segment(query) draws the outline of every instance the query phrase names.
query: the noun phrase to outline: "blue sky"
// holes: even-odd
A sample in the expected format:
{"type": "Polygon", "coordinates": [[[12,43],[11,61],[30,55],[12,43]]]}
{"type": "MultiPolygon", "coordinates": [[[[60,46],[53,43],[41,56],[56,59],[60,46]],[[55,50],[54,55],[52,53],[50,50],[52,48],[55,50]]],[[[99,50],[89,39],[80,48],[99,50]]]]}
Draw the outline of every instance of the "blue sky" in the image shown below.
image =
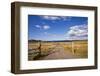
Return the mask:
{"type": "Polygon", "coordinates": [[[42,15],[28,15],[28,38],[29,40],[33,39],[40,40],[44,40],[48,41],[55,40],[80,40],[87,39],[88,35],[88,29],[87,27],[88,23],[88,19],[87,17],[83,17],[67,16],[58,16],[42,15]]]}

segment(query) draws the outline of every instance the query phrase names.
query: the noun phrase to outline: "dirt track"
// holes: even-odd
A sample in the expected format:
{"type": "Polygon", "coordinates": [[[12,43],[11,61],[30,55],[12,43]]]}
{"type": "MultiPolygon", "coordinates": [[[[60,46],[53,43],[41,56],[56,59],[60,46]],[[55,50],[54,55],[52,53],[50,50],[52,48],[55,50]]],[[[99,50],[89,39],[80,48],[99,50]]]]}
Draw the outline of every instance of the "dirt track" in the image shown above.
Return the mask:
{"type": "Polygon", "coordinates": [[[44,60],[57,59],[68,59],[79,58],[73,54],[73,53],[69,51],[65,51],[63,47],[59,45],[57,45],[55,49],[52,51],[55,53],[52,53],[47,56],[40,58],[40,60],[44,60]]]}

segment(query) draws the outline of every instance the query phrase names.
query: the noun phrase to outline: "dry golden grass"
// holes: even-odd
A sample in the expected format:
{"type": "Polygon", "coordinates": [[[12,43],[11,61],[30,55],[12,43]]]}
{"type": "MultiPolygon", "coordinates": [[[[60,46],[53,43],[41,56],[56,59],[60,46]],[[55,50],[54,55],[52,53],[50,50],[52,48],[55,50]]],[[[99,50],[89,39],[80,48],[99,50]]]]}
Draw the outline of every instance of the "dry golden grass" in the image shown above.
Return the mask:
{"type": "MultiPolygon", "coordinates": [[[[88,45],[87,41],[74,41],[73,44],[73,49],[75,53],[73,53],[81,58],[87,58],[88,56],[88,45]]],[[[72,44],[67,44],[69,45],[63,45],[65,51],[69,51],[72,52],[72,44]]]]}
{"type": "MultiPolygon", "coordinates": [[[[87,40],[85,41],[86,40],[82,41],[73,41],[73,49],[72,46],[72,42],[49,42],[45,43],[47,42],[42,42],[41,45],[41,55],[45,55],[44,56],[49,54],[52,53],[54,48],[58,45],[64,48],[64,51],[68,51],[72,53],[72,48],[74,51],[74,55],[77,56],[79,57],[77,58],[87,58],[88,56],[88,44],[87,40]]],[[[39,51],[38,46],[39,48],[40,44],[39,42],[35,42],[33,43],[29,43],[28,48],[31,49],[37,49],[34,51],[39,51]]],[[[31,51],[30,51],[28,53],[29,57],[29,61],[30,59],[31,61],[33,56],[34,58],[37,54],[37,52],[35,56],[31,51]]],[[[33,58],[33,60],[34,60],[34,59],[33,58]]]]}

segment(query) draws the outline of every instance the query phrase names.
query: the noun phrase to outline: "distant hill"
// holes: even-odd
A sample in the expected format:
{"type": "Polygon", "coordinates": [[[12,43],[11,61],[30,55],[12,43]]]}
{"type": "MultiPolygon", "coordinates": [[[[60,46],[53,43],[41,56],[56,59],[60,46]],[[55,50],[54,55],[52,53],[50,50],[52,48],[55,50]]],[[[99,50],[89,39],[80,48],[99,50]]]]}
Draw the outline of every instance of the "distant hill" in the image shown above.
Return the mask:
{"type": "Polygon", "coordinates": [[[28,40],[28,42],[40,42],[42,40],[28,40]]]}
{"type": "Polygon", "coordinates": [[[28,40],[28,42],[66,42],[79,41],[88,41],[86,40],[55,40],[49,41],[37,40],[28,40]]]}

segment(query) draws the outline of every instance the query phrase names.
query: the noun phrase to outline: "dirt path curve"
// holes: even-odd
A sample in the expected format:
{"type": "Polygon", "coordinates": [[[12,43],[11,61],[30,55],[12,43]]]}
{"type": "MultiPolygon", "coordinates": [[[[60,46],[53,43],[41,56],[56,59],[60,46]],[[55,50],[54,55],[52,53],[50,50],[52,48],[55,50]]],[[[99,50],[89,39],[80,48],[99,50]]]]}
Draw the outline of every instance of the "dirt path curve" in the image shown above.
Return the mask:
{"type": "Polygon", "coordinates": [[[46,60],[50,59],[48,60],[53,59],[67,59],[78,58],[70,52],[69,51],[65,51],[63,47],[59,45],[58,44],[54,50],[53,49],[54,53],[50,54],[49,55],[42,58],[41,59],[46,60]]]}

